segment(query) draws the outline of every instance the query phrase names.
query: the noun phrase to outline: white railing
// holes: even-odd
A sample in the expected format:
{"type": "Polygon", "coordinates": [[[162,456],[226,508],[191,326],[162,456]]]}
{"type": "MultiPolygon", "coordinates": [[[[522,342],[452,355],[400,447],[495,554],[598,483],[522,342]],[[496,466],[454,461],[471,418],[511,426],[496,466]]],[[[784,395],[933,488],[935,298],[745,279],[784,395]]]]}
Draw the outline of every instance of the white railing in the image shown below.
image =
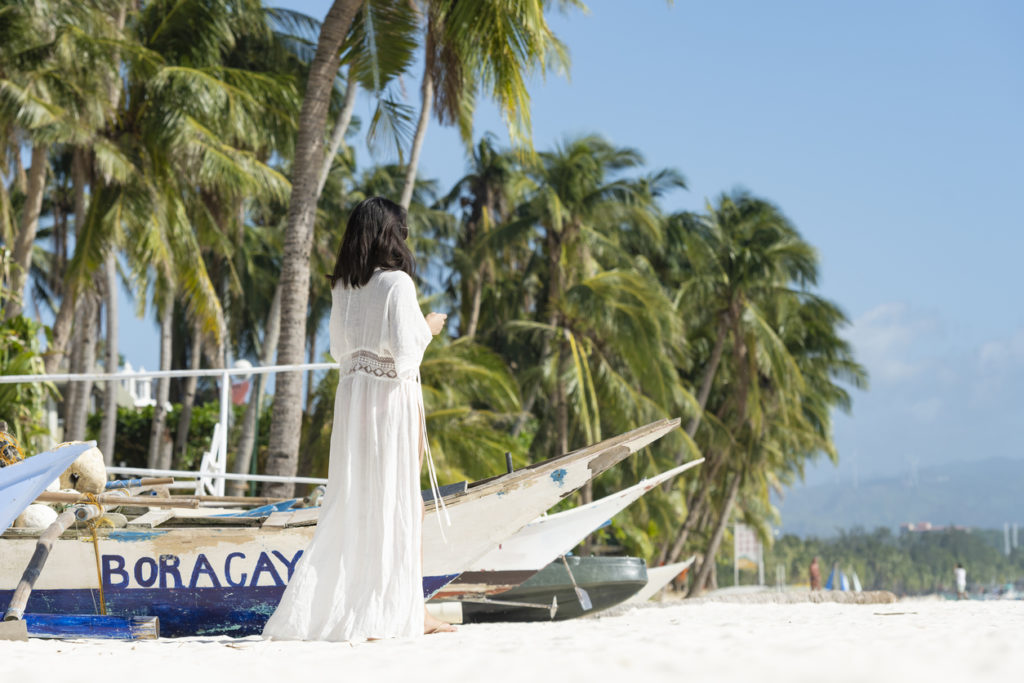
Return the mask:
{"type": "Polygon", "coordinates": [[[219,420],[214,429],[210,450],[203,454],[198,472],[121,467],[108,467],[106,471],[117,474],[139,476],[171,476],[196,478],[195,494],[224,495],[224,481],[229,480],[323,484],[325,479],[306,477],[282,477],[269,475],[235,474],[226,473],[231,375],[253,375],[295,371],[311,371],[337,369],[337,363],[309,363],[289,365],[255,366],[200,370],[140,371],[122,371],[114,373],[60,373],[37,375],[0,375],[0,384],[77,381],[134,382],[141,379],[203,377],[221,377],[219,420]]]}

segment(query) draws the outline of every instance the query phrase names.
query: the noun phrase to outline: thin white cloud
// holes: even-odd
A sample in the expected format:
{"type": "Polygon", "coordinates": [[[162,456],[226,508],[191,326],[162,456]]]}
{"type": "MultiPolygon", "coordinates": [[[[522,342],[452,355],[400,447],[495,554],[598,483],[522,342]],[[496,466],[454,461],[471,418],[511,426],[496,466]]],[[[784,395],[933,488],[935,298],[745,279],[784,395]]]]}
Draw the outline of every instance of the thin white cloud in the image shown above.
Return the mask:
{"type": "Polygon", "coordinates": [[[1008,339],[991,341],[982,345],[979,351],[978,358],[982,369],[986,371],[1003,371],[1011,367],[1024,366],[1024,329],[1018,331],[1008,339]]]}
{"type": "Polygon", "coordinates": [[[910,413],[921,422],[929,423],[935,421],[939,416],[946,403],[936,395],[913,403],[909,408],[910,413]]]}
{"type": "Polygon", "coordinates": [[[872,381],[897,382],[910,380],[921,374],[928,364],[925,355],[921,353],[922,347],[931,346],[928,342],[941,335],[942,326],[938,318],[914,313],[906,304],[892,302],[879,305],[854,320],[847,337],[855,349],[856,358],[868,368],[872,381]]]}

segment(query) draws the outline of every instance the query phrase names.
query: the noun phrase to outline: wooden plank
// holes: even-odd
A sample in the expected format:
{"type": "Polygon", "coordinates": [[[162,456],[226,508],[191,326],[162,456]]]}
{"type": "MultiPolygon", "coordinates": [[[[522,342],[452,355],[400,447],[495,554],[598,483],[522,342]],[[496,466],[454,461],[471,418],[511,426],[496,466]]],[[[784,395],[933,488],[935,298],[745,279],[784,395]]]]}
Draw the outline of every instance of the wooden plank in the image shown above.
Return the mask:
{"type": "MultiPolygon", "coordinates": [[[[128,496],[111,493],[96,496],[97,501],[105,506],[139,505],[149,507],[186,507],[195,508],[199,506],[199,500],[195,498],[164,498],[153,496],[128,496]]],[[[36,497],[36,502],[47,503],[88,503],[93,502],[80,494],[74,493],[52,492],[45,492],[36,497]]]]}
{"type": "Polygon", "coordinates": [[[261,497],[241,496],[223,496],[202,495],[194,497],[204,503],[221,503],[246,505],[254,507],[258,507],[270,504],[291,500],[290,498],[261,497]]]}
{"type": "Polygon", "coordinates": [[[171,508],[167,509],[152,510],[128,522],[128,527],[142,527],[151,528],[161,525],[169,526],[178,522],[195,526],[259,526],[263,518],[258,517],[223,517],[218,515],[227,514],[234,515],[234,510],[223,508],[171,508]]]}
{"type": "Polygon", "coordinates": [[[273,513],[262,523],[262,527],[277,527],[282,528],[300,526],[315,525],[318,519],[320,511],[319,507],[315,508],[302,508],[295,510],[281,511],[273,513]]]}
{"type": "Polygon", "coordinates": [[[144,527],[153,528],[175,517],[175,508],[164,508],[162,509],[153,509],[138,517],[127,522],[129,527],[144,527]]]}
{"type": "Polygon", "coordinates": [[[210,517],[221,514],[232,514],[237,511],[232,509],[224,508],[168,508],[173,511],[175,519],[186,519],[210,517]]]}

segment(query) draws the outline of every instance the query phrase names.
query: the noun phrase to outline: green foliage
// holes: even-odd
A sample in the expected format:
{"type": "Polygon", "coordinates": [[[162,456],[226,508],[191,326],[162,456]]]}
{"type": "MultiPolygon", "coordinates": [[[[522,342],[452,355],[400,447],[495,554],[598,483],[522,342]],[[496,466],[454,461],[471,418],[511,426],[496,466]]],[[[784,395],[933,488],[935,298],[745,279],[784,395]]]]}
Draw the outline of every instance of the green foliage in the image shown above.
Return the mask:
{"type": "MultiPolygon", "coordinates": [[[[136,408],[125,406],[118,406],[114,457],[116,464],[128,467],[148,467],[147,461],[150,435],[155,408],[151,406],[136,408]]],[[[209,450],[214,427],[220,418],[219,402],[208,402],[193,407],[185,454],[181,464],[183,469],[198,469],[203,452],[209,450]]],[[[245,406],[232,406],[233,416],[232,428],[229,432],[229,457],[234,451],[234,446],[237,442],[245,406]]],[[[102,410],[89,415],[87,425],[87,439],[97,439],[103,416],[102,410]]],[[[166,433],[169,439],[176,431],[181,412],[181,404],[172,404],[172,410],[168,413],[166,433]]],[[[265,445],[269,420],[261,420],[260,445],[265,445]]]]}
{"type": "Polygon", "coordinates": [[[903,595],[955,592],[953,569],[958,562],[968,570],[968,587],[971,592],[990,591],[1009,582],[1024,583],[1024,548],[1017,548],[1008,557],[1002,552],[1002,531],[953,529],[924,532],[902,532],[894,535],[889,528],[880,527],[871,532],[861,529],[846,531],[833,538],[820,539],[812,537],[804,539],[791,535],[782,536],[765,553],[765,568],[770,579],[777,565],[783,565],[789,584],[804,585],[808,583],[808,567],[814,556],[819,557],[823,584],[834,564],[849,575],[855,570],[865,590],[887,590],[903,595]]]}
{"type": "MultiPolygon", "coordinates": [[[[26,453],[38,452],[48,440],[49,433],[45,419],[45,406],[48,398],[60,398],[56,388],[52,383],[0,384],[0,420],[7,421],[9,429],[22,445],[26,453]]],[[[19,316],[0,322],[0,375],[23,375],[44,374],[43,360],[39,345],[40,325],[23,316],[19,316]]]]}

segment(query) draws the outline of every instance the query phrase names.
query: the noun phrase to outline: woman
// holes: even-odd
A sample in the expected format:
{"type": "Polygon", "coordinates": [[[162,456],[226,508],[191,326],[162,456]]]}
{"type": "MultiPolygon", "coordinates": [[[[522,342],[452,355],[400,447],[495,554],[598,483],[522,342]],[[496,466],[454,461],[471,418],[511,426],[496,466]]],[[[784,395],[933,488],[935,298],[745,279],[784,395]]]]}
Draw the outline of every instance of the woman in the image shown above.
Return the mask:
{"type": "Polygon", "coordinates": [[[421,545],[422,507],[419,474],[425,437],[418,369],[426,346],[443,326],[447,316],[433,312],[424,318],[419,308],[413,278],[415,261],[405,241],[408,235],[405,209],[386,199],[377,196],[361,202],[351,213],[331,281],[333,302],[330,323],[330,347],[340,371],[330,449],[329,479],[316,531],[263,634],[272,639],[345,641],[411,636],[453,628],[428,616],[423,603],[421,545]]]}

